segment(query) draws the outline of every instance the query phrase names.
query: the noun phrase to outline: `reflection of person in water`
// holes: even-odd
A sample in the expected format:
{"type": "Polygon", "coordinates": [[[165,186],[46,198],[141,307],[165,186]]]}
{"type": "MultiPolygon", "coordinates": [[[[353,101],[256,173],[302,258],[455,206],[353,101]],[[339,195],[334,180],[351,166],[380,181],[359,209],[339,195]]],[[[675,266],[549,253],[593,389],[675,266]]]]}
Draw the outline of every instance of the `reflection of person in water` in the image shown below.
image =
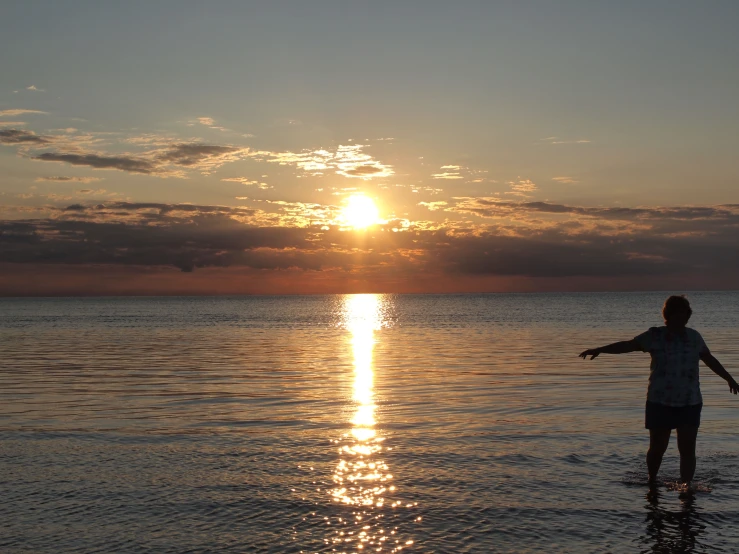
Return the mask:
{"type": "Polygon", "coordinates": [[[695,507],[695,499],[693,495],[683,497],[681,511],[673,512],[660,505],[660,493],[658,489],[651,489],[647,495],[646,536],[640,541],[650,545],[649,550],[642,550],[642,552],[651,552],[663,554],[689,554],[695,552],[698,545],[698,538],[705,528],[695,507]]]}
{"type": "Polygon", "coordinates": [[[650,432],[650,445],[647,455],[647,463],[650,483],[654,483],[670,438],[671,430],[676,428],[680,462],[681,481],[687,484],[691,483],[695,470],[695,448],[702,406],[702,398],[699,385],[699,360],[703,361],[711,370],[727,381],[731,392],[735,394],[739,393],[739,385],[710,352],[700,334],[695,330],[685,327],[693,311],[684,296],[670,296],[666,301],[662,310],[665,326],[653,327],[631,340],[616,343],[582,352],[579,357],[592,359],[601,354],[618,354],[636,351],[650,352],[651,363],[646,406],[645,426],[650,432]]]}

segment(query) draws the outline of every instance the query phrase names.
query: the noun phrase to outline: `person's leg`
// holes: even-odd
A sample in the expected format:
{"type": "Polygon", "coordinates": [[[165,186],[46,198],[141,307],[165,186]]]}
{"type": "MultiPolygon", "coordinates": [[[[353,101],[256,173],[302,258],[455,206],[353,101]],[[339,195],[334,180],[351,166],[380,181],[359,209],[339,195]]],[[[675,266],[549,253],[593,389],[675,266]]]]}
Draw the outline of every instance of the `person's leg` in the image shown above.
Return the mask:
{"type": "Polygon", "coordinates": [[[646,458],[650,484],[654,483],[662,461],[663,456],[667,448],[671,432],[670,428],[664,429],[650,429],[650,445],[646,458]]]}
{"type": "Polygon", "coordinates": [[[696,462],[695,449],[698,430],[698,426],[682,426],[677,428],[677,438],[678,448],[680,455],[680,468],[681,480],[688,485],[692,480],[695,472],[696,462]]]}

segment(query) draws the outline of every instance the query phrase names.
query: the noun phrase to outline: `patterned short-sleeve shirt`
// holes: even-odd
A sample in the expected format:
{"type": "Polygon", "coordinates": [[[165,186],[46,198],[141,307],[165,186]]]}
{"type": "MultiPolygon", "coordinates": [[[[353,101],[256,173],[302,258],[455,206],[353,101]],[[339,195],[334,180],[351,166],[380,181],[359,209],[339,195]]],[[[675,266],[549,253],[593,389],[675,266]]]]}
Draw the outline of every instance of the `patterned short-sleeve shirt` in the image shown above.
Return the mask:
{"type": "Polygon", "coordinates": [[[647,395],[648,401],[670,406],[687,406],[703,403],[699,383],[699,363],[701,353],[708,350],[699,332],[686,327],[683,333],[669,331],[666,326],[651,328],[634,339],[642,351],[651,353],[650,374],[647,395]]]}

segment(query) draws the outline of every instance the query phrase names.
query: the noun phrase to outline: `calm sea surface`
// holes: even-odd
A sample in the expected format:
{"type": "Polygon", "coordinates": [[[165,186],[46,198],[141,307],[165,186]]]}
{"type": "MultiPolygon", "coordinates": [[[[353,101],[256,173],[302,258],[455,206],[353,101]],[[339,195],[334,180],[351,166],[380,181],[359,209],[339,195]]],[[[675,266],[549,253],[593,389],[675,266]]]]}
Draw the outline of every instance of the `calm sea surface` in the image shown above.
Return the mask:
{"type": "MultiPolygon", "coordinates": [[[[643,458],[648,442],[642,419],[649,360],[642,352],[583,361],[576,355],[586,348],[629,338],[661,322],[659,311],[667,293],[612,294],[388,295],[216,298],[0,299],[0,553],[121,552],[271,552],[278,553],[353,552],[495,553],[500,552],[739,552],[739,400],[707,367],[700,368],[705,407],[698,443],[697,494],[685,498],[676,488],[678,457],[673,436],[662,470],[663,486],[649,495],[643,458]]],[[[693,321],[716,356],[739,378],[739,293],[692,293],[693,321]]]]}

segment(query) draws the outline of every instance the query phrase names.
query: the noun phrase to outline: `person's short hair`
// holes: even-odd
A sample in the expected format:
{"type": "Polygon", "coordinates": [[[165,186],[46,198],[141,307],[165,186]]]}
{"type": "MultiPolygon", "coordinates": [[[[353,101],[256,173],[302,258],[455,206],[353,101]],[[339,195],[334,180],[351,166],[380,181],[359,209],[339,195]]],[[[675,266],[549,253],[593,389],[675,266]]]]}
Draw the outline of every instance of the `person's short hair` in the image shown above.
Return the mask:
{"type": "Polygon", "coordinates": [[[668,297],[664,304],[662,311],[663,318],[665,322],[669,321],[674,314],[678,312],[683,311],[688,314],[688,319],[693,314],[688,299],[683,295],[674,295],[669,297],[668,297]]]}

